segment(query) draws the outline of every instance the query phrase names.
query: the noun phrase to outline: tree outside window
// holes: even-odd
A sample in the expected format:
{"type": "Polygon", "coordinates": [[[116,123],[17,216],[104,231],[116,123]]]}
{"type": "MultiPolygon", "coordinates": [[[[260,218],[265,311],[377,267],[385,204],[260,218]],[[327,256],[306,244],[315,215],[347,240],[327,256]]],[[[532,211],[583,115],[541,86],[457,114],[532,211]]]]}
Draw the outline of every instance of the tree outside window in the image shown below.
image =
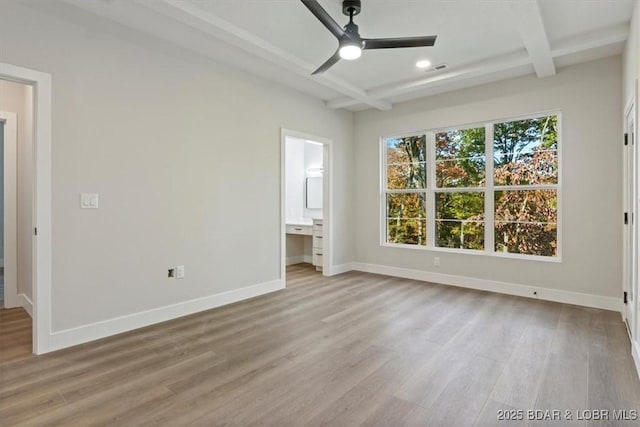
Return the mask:
{"type": "Polygon", "coordinates": [[[546,116],[500,122],[471,127],[429,132],[406,137],[384,139],[384,159],[385,183],[384,194],[386,243],[550,257],[558,257],[559,120],[557,115],[546,116]],[[493,157],[492,162],[487,162],[487,153],[493,157]]]}

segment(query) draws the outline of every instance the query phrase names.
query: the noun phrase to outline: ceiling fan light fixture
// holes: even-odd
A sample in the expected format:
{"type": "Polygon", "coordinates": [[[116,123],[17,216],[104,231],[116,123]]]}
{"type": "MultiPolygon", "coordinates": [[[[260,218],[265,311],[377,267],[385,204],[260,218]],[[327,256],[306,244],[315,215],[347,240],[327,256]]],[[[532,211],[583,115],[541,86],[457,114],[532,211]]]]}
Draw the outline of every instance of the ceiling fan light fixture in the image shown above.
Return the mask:
{"type": "Polygon", "coordinates": [[[362,38],[359,33],[358,25],[354,23],[353,18],[361,12],[362,0],[342,0],[343,14],[349,16],[349,22],[344,26],[339,25],[316,0],[300,0],[303,4],[339,42],[339,49],[317,69],[311,75],[317,75],[327,71],[341,59],[354,60],[360,57],[363,50],[429,47],[434,46],[437,39],[436,35],[429,36],[384,38],[362,38]]]}
{"type": "Polygon", "coordinates": [[[357,59],[361,56],[362,52],[362,48],[355,42],[346,42],[341,44],[339,51],[339,54],[342,59],[349,60],[353,60],[357,59]]]}

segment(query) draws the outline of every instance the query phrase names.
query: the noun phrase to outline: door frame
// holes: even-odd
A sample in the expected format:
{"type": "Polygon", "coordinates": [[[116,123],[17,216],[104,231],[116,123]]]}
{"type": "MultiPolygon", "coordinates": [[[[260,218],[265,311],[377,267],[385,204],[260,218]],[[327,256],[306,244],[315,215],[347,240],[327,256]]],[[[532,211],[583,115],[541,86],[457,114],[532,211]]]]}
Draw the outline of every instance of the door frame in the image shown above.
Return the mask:
{"type": "Polygon", "coordinates": [[[0,111],[0,122],[4,123],[4,145],[3,152],[4,164],[3,199],[4,221],[2,225],[4,229],[3,251],[4,279],[4,308],[12,308],[22,306],[18,295],[17,282],[17,116],[14,112],[0,111]]]}
{"type": "Polygon", "coordinates": [[[331,231],[333,222],[333,141],[330,139],[288,129],[281,128],[280,189],[280,233],[281,237],[280,246],[280,279],[286,287],[286,160],[285,156],[286,152],[286,138],[293,138],[312,141],[322,143],[323,147],[323,251],[323,268],[322,272],[323,276],[329,276],[333,275],[332,268],[333,240],[331,231]]]}
{"type": "Polygon", "coordinates": [[[638,149],[638,145],[635,140],[637,133],[636,100],[634,96],[630,101],[624,111],[624,133],[628,135],[627,143],[624,147],[623,154],[623,210],[627,218],[627,224],[623,223],[623,290],[627,295],[627,303],[622,306],[622,316],[627,326],[630,339],[634,340],[637,333],[638,280],[638,248],[640,236],[638,230],[639,213],[640,165],[640,159],[638,149]],[[631,119],[632,127],[628,126],[631,119]]]}
{"type": "Polygon", "coordinates": [[[51,118],[52,114],[51,95],[51,75],[11,64],[0,62],[0,79],[12,81],[33,86],[33,112],[34,118],[33,131],[33,172],[34,176],[32,221],[34,228],[32,251],[32,271],[33,275],[32,288],[33,316],[32,326],[33,344],[33,354],[40,354],[51,351],[51,335],[52,331],[51,318],[52,309],[51,304],[51,118]]]}

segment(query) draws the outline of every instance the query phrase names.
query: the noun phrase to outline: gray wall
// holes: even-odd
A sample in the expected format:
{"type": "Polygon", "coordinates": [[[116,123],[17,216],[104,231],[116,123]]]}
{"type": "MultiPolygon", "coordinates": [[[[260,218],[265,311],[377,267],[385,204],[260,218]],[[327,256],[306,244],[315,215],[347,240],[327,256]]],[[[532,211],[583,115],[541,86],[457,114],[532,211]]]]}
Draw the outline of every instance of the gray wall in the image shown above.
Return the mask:
{"type": "MultiPolygon", "coordinates": [[[[280,127],[331,138],[335,146],[335,182],[351,183],[353,113],[327,109],[324,103],[279,85],[166,46],[111,25],[89,27],[42,13],[35,7],[3,1],[0,21],[3,61],[50,73],[53,81],[52,200],[52,271],[53,331],[58,331],[278,279],[280,262],[280,127]],[[79,210],[79,193],[92,192],[100,194],[100,210],[79,210]],[[168,267],[185,264],[186,278],[179,281],[167,279],[168,267]]],[[[334,196],[336,241],[332,260],[336,265],[353,260],[350,214],[353,188],[348,184],[337,186],[334,196]]]]}
{"type": "Polygon", "coordinates": [[[623,100],[625,108],[632,98],[636,89],[636,81],[640,76],[640,3],[636,2],[634,8],[632,19],[630,25],[630,33],[625,48],[623,65],[624,81],[623,100]]]}
{"type": "Polygon", "coordinates": [[[387,112],[369,111],[356,114],[355,261],[519,284],[530,285],[604,296],[619,296],[621,291],[621,234],[620,219],[622,214],[621,175],[622,70],[620,55],[560,70],[557,76],[539,79],[534,75],[404,103],[387,112]],[[380,174],[379,143],[381,136],[465,124],[529,114],[558,109],[562,112],[562,172],[562,263],[557,263],[500,258],[482,255],[472,255],[383,247],[379,245],[380,225],[380,174]],[[433,256],[441,257],[441,267],[433,267],[433,256]]]}

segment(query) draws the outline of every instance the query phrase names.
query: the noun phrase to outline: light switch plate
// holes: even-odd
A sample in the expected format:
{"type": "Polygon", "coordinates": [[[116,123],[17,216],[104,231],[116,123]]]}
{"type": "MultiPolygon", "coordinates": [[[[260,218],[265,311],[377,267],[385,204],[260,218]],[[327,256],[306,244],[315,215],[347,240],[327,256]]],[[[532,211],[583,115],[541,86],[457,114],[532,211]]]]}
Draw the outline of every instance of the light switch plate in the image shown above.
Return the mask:
{"type": "Polygon", "coordinates": [[[185,275],[185,269],[184,265],[178,265],[176,268],[176,278],[179,279],[183,279],[185,275]]]}
{"type": "Polygon", "coordinates": [[[99,199],[99,198],[98,194],[92,193],[81,193],[80,201],[80,205],[81,209],[98,209],[99,199]]]}

